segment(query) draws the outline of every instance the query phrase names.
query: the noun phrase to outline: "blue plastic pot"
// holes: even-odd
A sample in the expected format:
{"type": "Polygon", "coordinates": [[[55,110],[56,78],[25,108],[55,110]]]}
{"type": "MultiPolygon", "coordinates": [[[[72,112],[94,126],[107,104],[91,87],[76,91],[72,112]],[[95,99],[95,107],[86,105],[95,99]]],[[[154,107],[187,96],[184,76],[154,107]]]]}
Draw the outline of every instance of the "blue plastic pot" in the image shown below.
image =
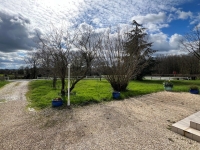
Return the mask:
{"type": "Polygon", "coordinates": [[[120,97],[120,92],[113,92],[112,95],[113,95],[113,99],[119,99],[120,97]]]}
{"type": "Polygon", "coordinates": [[[172,91],[172,87],[168,86],[164,86],[164,89],[167,91],[172,91]]]}
{"type": "Polygon", "coordinates": [[[63,105],[63,101],[61,100],[57,101],[59,100],[52,100],[52,106],[54,107],[58,107],[63,105]]]}
{"type": "Polygon", "coordinates": [[[190,92],[192,94],[199,94],[199,90],[197,89],[190,89],[189,93],[190,92]]]}

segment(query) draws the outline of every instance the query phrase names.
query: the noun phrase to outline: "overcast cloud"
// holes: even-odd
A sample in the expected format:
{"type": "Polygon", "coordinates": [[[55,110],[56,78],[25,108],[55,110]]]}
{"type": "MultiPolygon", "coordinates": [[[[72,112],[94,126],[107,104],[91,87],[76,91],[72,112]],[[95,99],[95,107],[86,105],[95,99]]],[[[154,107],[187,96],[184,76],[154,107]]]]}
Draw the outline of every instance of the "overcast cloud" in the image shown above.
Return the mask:
{"type": "Polygon", "coordinates": [[[27,27],[28,24],[30,24],[30,20],[26,18],[19,14],[8,14],[4,12],[0,12],[0,16],[1,20],[0,25],[0,34],[1,32],[0,41],[0,51],[6,53],[14,52],[20,50],[31,50],[35,45],[34,40],[33,42],[33,37],[31,37],[30,32],[27,27]]]}

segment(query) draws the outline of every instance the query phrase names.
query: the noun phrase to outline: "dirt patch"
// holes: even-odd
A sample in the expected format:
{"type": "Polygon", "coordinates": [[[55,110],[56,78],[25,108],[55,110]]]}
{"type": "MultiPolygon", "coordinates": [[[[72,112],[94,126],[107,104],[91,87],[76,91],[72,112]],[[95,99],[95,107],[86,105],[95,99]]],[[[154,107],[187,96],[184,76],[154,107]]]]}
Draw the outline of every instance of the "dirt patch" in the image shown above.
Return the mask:
{"type": "Polygon", "coordinates": [[[2,89],[0,90],[0,94],[7,94],[0,97],[0,99],[5,99],[7,103],[0,103],[0,147],[5,150],[16,149],[54,149],[67,150],[81,149],[86,150],[107,149],[105,150],[114,149],[116,150],[127,149],[192,149],[190,150],[200,149],[200,144],[173,132],[170,130],[170,126],[174,123],[200,110],[200,96],[187,93],[164,92],[160,92],[132,98],[121,101],[115,101],[68,109],[57,109],[49,108],[36,112],[30,112],[26,107],[27,103],[24,96],[27,90],[27,83],[24,82],[20,83],[12,83],[6,86],[8,90],[2,89]],[[9,93],[13,93],[12,96],[8,96],[9,93]]]}

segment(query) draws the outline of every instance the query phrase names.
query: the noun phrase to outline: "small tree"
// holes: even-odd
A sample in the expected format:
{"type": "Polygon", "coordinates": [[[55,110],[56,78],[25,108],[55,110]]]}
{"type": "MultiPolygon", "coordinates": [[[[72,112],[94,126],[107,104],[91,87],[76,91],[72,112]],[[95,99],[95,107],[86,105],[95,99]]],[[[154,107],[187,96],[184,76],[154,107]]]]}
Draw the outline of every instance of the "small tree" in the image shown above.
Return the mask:
{"type": "Polygon", "coordinates": [[[58,68],[56,66],[57,62],[56,64],[52,56],[50,51],[44,48],[43,48],[38,50],[40,59],[41,59],[41,67],[44,73],[49,77],[49,76],[53,76],[53,81],[52,86],[55,90],[56,88],[56,83],[58,74],[57,71],[58,68]]]}
{"type": "Polygon", "coordinates": [[[67,65],[71,63],[71,84],[70,91],[72,91],[76,84],[87,75],[91,67],[92,62],[95,57],[95,48],[97,44],[96,40],[95,36],[94,38],[95,32],[91,28],[87,27],[82,30],[80,29],[73,33],[73,31],[70,35],[69,32],[65,31],[61,28],[57,28],[53,27],[47,34],[40,35],[38,32],[38,40],[39,38],[38,46],[39,44],[38,49],[40,53],[41,58],[43,67],[49,69],[47,70],[52,70],[52,72],[54,76],[54,80],[53,85],[55,85],[56,78],[55,78],[57,74],[61,79],[62,86],[61,88],[61,92],[63,96],[65,93],[65,79],[67,71],[67,65]]]}
{"type": "Polygon", "coordinates": [[[34,51],[29,53],[28,54],[25,58],[25,60],[24,60],[29,67],[31,71],[31,77],[29,77],[35,79],[37,77],[38,69],[40,65],[39,54],[37,51],[34,51]]]}
{"type": "MultiPolygon", "coordinates": [[[[49,31],[45,34],[39,35],[41,34],[37,33],[39,41],[38,43],[39,47],[38,48],[42,53],[44,55],[41,55],[43,59],[45,60],[45,57],[51,58],[49,63],[52,64],[53,71],[57,74],[53,74],[56,75],[58,75],[61,79],[61,94],[64,95],[65,95],[65,80],[67,67],[69,59],[68,60],[70,51],[73,39],[71,39],[69,32],[63,30],[63,28],[57,28],[53,26],[52,26],[49,31]]],[[[50,64],[46,64],[47,67],[50,64]]],[[[54,81],[55,83],[55,79],[54,77],[54,81]]],[[[43,62],[44,65],[44,60],[43,62]]]]}
{"type": "Polygon", "coordinates": [[[84,28],[81,28],[81,25],[79,28],[76,32],[75,37],[76,40],[74,40],[73,44],[77,50],[70,53],[71,67],[71,74],[72,74],[70,91],[74,88],[77,83],[82,79],[85,78],[88,73],[90,74],[91,70],[92,64],[96,56],[97,47],[99,46],[99,39],[101,39],[101,34],[96,34],[92,27],[92,26],[84,24],[84,28]]]}
{"type": "Polygon", "coordinates": [[[105,77],[110,83],[114,91],[125,91],[127,87],[130,80],[131,79],[139,73],[140,73],[143,68],[147,65],[148,65],[149,61],[148,61],[154,51],[150,49],[151,45],[151,43],[147,43],[144,39],[145,39],[146,33],[144,33],[143,28],[140,28],[141,24],[140,26],[136,21],[133,21],[133,23],[134,29],[127,33],[122,34],[121,35],[119,30],[116,34],[111,34],[111,32],[106,33],[105,37],[104,38],[101,42],[102,43],[99,49],[98,57],[101,62],[102,69],[106,73],[105,77]]]}

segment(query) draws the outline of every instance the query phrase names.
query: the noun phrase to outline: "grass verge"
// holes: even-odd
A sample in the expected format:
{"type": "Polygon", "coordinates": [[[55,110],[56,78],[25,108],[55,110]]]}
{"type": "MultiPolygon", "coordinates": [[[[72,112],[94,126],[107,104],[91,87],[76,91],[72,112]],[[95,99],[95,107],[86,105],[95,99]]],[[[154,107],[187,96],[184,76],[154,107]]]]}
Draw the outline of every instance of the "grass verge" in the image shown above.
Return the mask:
{"type": "Polygon", "coordinates": [[[9,83],[11,82],[8,81],[0,81],[0,88],[9,83]]]}
{"type": "MultiPolygon", "coordinates": [[[[109,83],[105,80],[100,81],[98,80],[81,80],[76,86],[73,90],[71,94],[70,99],[72,105],[86,105],[92,103],[98,103],[104,101],[108,101],[112,100],[112,89],[109,83]]],[[[53,89],[52,86],[52,81],[48,80],[36,80],[38,81],[34,81],[30,82],[29,87],[29,92],[27,93],[27,97],[30,103],[29,102],[29,107],[37,108],[40,109],[51,106],[51,102],[53,98],[58,97],[59,97],[60,90],[61,84],[59,80],[57,83],[57,89],[53,89]]],[[[120,93],[120,99],[122,99],[135,96],[147,94],[164,90],[163,85],[163,80],[145,80],[143,81],[131,81],[128,86],[127,91],[123,92],[120,93]]],[[[174,85],[173,91],[178,92],[188,92],[190,85],[194,85],[194,84],[200,87],[200,80],[174,80],[172,81],[171,81],[174,85]]],[[[64,100],[64,106],[62,107],[65,107],[67,102],[67,96],[62,97],[64,100]]]]}

